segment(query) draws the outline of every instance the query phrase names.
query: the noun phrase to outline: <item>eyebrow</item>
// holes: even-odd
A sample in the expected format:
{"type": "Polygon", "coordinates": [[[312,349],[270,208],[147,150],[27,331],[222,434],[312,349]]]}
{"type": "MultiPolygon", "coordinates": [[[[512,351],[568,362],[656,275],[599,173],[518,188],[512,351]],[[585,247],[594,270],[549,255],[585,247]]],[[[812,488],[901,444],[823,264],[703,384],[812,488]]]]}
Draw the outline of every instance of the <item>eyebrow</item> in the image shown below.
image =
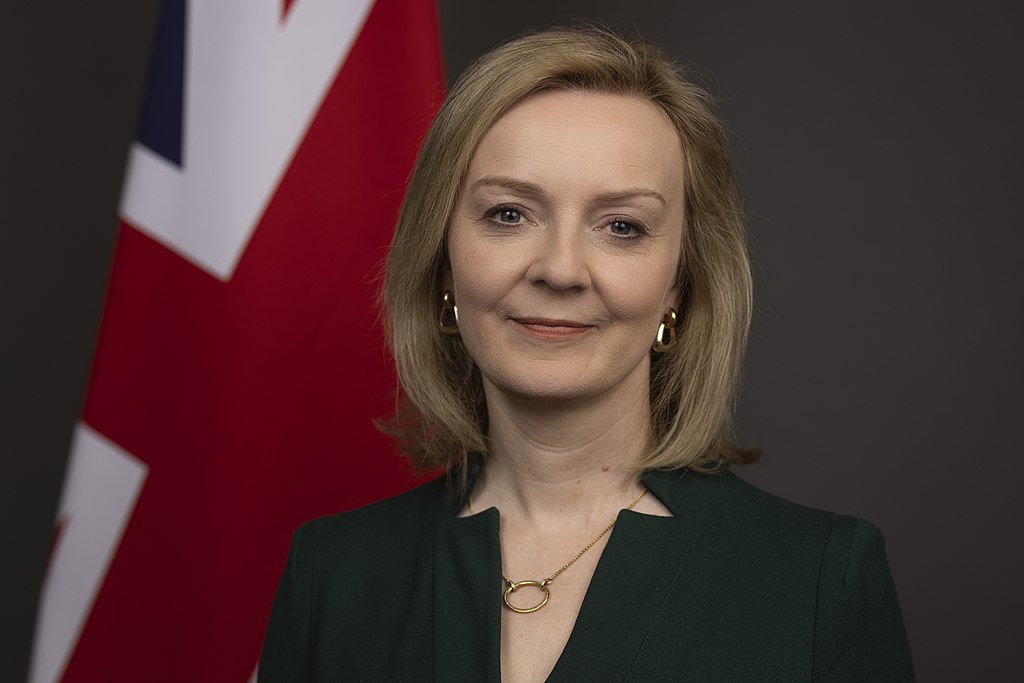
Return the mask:
{"type": "MultiPolygon", "coordinates": [[[[486,175],[475,181],[470,187],[471,191],[484,187],[495,187],[529,195],[541,196],[545,193],[540,186],[530,182],[506,176],[486,175]]],[[[648,189],[639,187],[637,188],[627,188],[599,194],[595,199],[600,203],[607,203],[621,201],[641,197],[655,198],[662,206],[667,206],[667,201],[661,193],[648,189]]]]}

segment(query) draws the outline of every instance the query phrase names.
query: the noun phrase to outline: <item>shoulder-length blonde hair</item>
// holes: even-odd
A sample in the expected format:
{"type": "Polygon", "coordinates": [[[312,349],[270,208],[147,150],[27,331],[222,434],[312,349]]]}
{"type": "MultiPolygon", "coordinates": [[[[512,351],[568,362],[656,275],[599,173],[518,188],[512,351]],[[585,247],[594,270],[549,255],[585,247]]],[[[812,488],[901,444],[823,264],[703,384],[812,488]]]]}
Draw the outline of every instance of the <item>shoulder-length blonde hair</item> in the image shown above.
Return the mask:
{"type": "Polygon", "coordinates": [[[417,468],[449,470],[463,462],[470,452],[487,452],[487,415],[479,373],[459,338],[442,334],[438,324],[444,275],[447,267],[446,235],[469,161],[486,132],[510,107],[540,91],[555,88],[633,96],[652,102],[665,113],[679,135],[684,159],[685,220],[679,278],[683,293],[677,342],[665,353],[653,354],[651,377],[651,435],[642,468],[710,467],[720,462],[750,461],[755,454],[735,447],[729,421],[743,357],[752,305],[752,289],[743,216],[733,177],[725,131],[712,110],[711,97],[658,49],[641,42],[631,42],[601,27],[551,28],[507,43],[478,59],[458,80],[435,119],[423,144],[400,212],[386,266],[381,296],[387,334],[400,382],[396,416],[381,428],[398,438],[400,447],[417,468]]]}

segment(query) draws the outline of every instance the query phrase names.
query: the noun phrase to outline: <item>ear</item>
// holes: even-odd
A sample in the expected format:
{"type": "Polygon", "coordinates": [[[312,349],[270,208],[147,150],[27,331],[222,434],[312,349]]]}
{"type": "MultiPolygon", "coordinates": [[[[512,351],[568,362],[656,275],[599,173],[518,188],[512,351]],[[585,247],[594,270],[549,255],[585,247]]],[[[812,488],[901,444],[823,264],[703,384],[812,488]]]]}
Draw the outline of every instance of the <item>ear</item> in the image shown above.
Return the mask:
{"type": "Polygon", "coordinates": [[[677,284],[670,288],[666,293],[663,308],[672,307],[677,313],[681,313],[682,299],[683,284],[677,284]]]}
{"type": "Polygon", "coordinates": [[[441,279],[441,291],[452,291],[454,294],[454,280],[450,266],[446,264],[443,268],[441,279]]]}

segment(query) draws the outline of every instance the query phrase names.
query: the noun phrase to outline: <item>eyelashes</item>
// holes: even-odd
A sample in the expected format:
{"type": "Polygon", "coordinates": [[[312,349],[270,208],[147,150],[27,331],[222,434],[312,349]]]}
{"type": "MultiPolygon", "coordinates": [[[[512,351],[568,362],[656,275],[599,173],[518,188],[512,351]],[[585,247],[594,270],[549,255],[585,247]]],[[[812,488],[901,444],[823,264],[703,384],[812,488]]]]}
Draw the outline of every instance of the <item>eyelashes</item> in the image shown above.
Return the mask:
{"type": "Polygon", "coordinates": [[[523,209],[517,205],[511,204],[498,204],[487,209],[484,215],[485,219],[502,226],[512,226],[521,224],[525,220],[523,209]]]}
{"type": "Polygon", "coordinates": [[[629,219],[616,217],[610,220],[607,225],[609,231],[617,237],[621,239],[636,239],[644,236],[648,234],[647,228],[640,223],[629,219]]]}
{"type": "MultiPolygon", "coordinates": [[[[603,228],[610,238],[621,241],[631,241],[640,239],[650,234],[649,228],[642,222],[628,216],[612,215],[602,218],[595,228],[603,228]]],[[[502,203],[488,207],[483,214],[481,219],[502,228],[517,227],[531,222],[528,218],[528,211],[520,205],[508,203],[502,203]]]]}

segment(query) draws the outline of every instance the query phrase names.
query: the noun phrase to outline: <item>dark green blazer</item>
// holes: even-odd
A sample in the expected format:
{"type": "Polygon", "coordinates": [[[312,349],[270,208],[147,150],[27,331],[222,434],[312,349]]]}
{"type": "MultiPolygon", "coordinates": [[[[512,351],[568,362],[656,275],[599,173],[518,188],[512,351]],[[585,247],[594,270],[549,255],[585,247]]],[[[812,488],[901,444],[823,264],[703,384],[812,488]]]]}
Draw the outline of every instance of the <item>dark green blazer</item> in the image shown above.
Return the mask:
{"type": "MultiPolygon", "coordinates": [[[[622,510],[600,560],[570,637],[549,681],[913,681],[912,663],[880,532],[867,522],[799,506],[760,491],[728,471],[710,475],[676,472],[647,472],[642,481],[675,516],[658,517],[622,510]]],[[[273,608],[258,671],[261,683],[316,681],[500,681],[500,617],[502,589],[498,510],[491,508],[469,517],[456,517],[463,503],[449,495],[442,479],[356,511],[310,521],[297,530],[273,608]]]]}

